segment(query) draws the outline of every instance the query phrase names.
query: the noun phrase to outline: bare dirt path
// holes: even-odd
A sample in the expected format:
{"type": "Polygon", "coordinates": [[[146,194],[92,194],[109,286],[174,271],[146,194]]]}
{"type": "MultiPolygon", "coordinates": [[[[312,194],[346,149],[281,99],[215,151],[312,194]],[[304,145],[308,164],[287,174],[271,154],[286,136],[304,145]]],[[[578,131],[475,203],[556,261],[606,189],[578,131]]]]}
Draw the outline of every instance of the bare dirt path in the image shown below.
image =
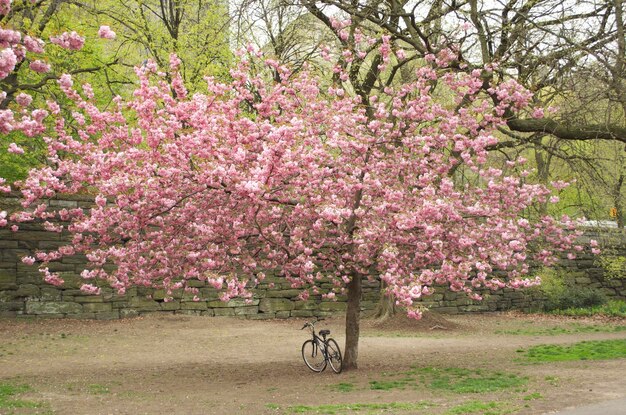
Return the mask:
{"type": "MultiPolygon", "coordinates": [[[[520,351],[533,345],[558,343],[567,344],[590,339],[626,339],[626,331],[575,332],[577,326],[624,327],[626,321],[599,322],[498,314],[451,317],[432,319],[417,324],[398,319],[384,326],[365,321],[360,348],[360,370],[336,375],[329,371],[319,374],[309,371],[301,361],[300,348],[307,335],[299,330],[304,320],[251,321],[238,319],[156,315],[137,319],[105,322],[58,320],[32,321],[0,320],[0,384],[26,385],[30,388],[18,398],[41,404],[35,408],[0,409],[0,413],[111,414],[228,414],[355,413],[349,404],[371,404],[357,413],[450,414],[462,404],[496,402],[500,412],[491,413],[535,415],[575,405],[626,397],[626,359],[529,364],[520,358],[520,351]],[[508,374],[528,380],[523,386],[482,393],[454,393],[429,387],[423,379],[425,368],[456,368],[508,374]],[[333,408],[308,410],[297,405],[315,406],[332,403],[333,408]],[[386,389],[373,389],[372,382],[390,386],[386,389]],[[374,402],[395,405],[375,409],[374,402]],[[561,326],[555,334],[547,335],[542,329],[549,331],[561,326]],[[412,369],[411,381],[403,380],[412,369]]],[[[343,321],[336,317],[323,323],[343,347],[343,321]]]]}

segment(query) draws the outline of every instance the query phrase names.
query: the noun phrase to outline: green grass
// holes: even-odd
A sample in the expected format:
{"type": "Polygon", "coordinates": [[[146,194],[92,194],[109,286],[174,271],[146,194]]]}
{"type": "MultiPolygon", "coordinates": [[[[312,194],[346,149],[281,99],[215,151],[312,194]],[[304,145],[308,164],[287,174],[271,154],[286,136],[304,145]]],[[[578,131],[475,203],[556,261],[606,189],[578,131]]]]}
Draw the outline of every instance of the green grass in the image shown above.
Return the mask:
{"type": "Polygon", "coordinates": [[[416,383],[414,378],[406,379],[383,381],[374,380],[369,382],[370,386],[370,389],[375,390],[384,390],[399,389],[403,389],[411,383],[416,383]]]}
{"type": "Polygon", "coordinates": [[[40,408],[42,404],[35,402],[16,398],[16,396],[33,390],[27,385],[14,385],[6,383],[0,383],[0,409],[9,409],[11,410],[21,408],[40,408]]]}
{"type": "Polygon", "coordinates": [[[467,415],[471,414],[480,415],[503,415],[512,413],[516,410],[511,409],[508,405],[500,402],[489,402],[472,401],[456,406],[445,412],[445,415],[467,415]]]}
{"type": "Polygon", "coordinates": [[[518,388],[527,384],[528,379],[515,374],[458,368],[437,368],[427,367],[425,368],[415,368],[411,370],[397,375],[398,379],[374,380],[369,382],[370,389],[377,390],[405,389],[409,387],[416,388],[421,384],[433,389],[458,393],[484,393],[513,388],[518,388]]]}
{"type": "Polygon", "coordinates": [[[530,361],[535,362],[552,362],[563,361],[586,360],[602,360],[620,358],[626,357],[626,339],[620,339],[616,340],[590,341],[585,341],[566,346],[558,345],[540,345],[529,348],[525,353],[526,358],[530,361]]]}
{"type": "Polygon", "coordinates": [[[597,306],[581,308],[570,308],[562,310],[557,310],[550,312],[553,314],[568,316],[591,316],[600,315],[612,317],[626,317],[626,301],[610,301],[605,304],[597,306]]]}
{"type": "Polygon", "coordinates": [[[342,392],[350,392],[354,390],[356,386],[352,383],[343,382],[341,383],[329,385],[329,388],[332,390],[342,392]]]}
{"type": "Polygon", "coordinates": [[[532,336],[543,335],[548,336],[568,334],[604,332],[622,332],[626,331],[626,325],[590,325],[574,324],[566,327],[557,326],[551,327],[531,327],[527,328],[495,331],[495,334],[516,335],[525,335],[532,336]]]}
{"type": "Polygon", "coordinates": [[[105,385],[97,384],[89,384],[87,388],[89,392],[90,393],[95,395],[106,394],[110,393],[109,387],[105,385]]]}
{"type": "Polygon", "coordinates": [[[543,395],[540,394],[542,393],[537,392],[533,392],[535,393],[532,393],[523,397],[523,400],[528,401],[540,399],[543,399],[543,395]]]}
{"type": "Polygon", "coordinates": [[[513,373],[496,372],[458,368],[423,368],[413,370],[410,373],[419,375],[421,381],[431,388],[438,390],[444,390],[456,393],[484,393],[519,387],[526,385],[529,380],[525,377],[521,377],[513,373]]]}
{"type": "MultiPolygon", "coordinates": [[[[376,411],[376,413],[387,412],[395,414],[399,411],[414,411],[426,409],[436,405],[428,402],[393,402],[391,403],[365,403],[343,404],[331,404],[315,406],[304,406],[306,405],[291,406],[287,408],[287,413],[295,414],[302,413],[329,414],[327,415],[348,414],[356,412],[365,412],[376,411]]],[[[280,409],[274,406],[270,409],[280,409]]]]}

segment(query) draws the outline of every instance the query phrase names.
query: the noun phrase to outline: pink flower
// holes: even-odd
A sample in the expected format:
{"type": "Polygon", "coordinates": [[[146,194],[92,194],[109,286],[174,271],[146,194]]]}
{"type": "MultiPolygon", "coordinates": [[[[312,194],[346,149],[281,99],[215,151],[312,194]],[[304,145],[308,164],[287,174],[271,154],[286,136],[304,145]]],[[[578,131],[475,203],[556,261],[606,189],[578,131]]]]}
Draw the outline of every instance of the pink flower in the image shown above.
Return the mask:
{"type": "Polygon", "coordinates": [[[14,154],[24,154],[24,150],[15,143],[11,143],[8,147],[8,149],[7,151],[14,154]]]}
{"type": "Polygon", "coordinates": [[[10,110],[0,110],[0,132],[5,134],[10,132],[14,130],[14,119],[13,112],[10,110]]]}
{"type": "Polygon", "coordinates": [[[29,36],[25,36],[24,41],[23,43],[27,50],[28,51],[34,53],[44,53],[44,44],[43,40],[29,36]]]}
{"type": "Polygon", "coordinates": [[[95,202],[97,206],[102,207],[106,206],[107,200],[106,198],[101,196],[102,195],[98,195],[95,199],[95,202]]]}
{"type": "Polygon", "coordinates": [[[21,40],[21,33],[10,29],[4,29],[0,28],[0,48],[7,48],[12,47],[18,44],[21,40]]]}
{"type": "Polygon", "coordinates": [[[534,118],[543,118],[544,116],[544,112],[542,108],[535,108],[532,114],[533,119],[534,118]]]}
{"type": "Polygon", "coordinates": [[[76,32],[73,31],[69,33],[65,32],[58,36],[51,36],[50,39],[51,43],[57,44],[59,46],[65,49],[72,50],[79,50],[83,47],[85,39],[76,32]]]}
{"type": "Polygon", "coordinates": [[[98,287],[90,284],[85,284],[81,285],[80,290],[84,293],[94,295],[99,295],[101,291],[102,290],[98,287]]]}
{"type": "Polygon", "coordinates": [[[27,257],[23,257],[22,260],[23,263],[29,265],[33,265],[35,262],[36,261],[34,257],[30,256],[25,256],[27,257]]]}
{"type": "Polygon", "coordinates": [[[17,58],[13,50],[9,48],[0,51],[0,79],[7,77],[14,69],[17,62],[17,58]]]}
{"type": "Polygon", "coordinates": [[[0,0],[0,15],[6,15],[10,12],[11,4],[11,0],[0,0]]]}
{"type": "Polygon", "coordinates": [[[31,62],[29,66],[30,69],[36,72],[41,73],[45,73],[50,71],[50,65],[40,60],[36,60],[32,62],[31,62]]]}
{"type": "Polygon", "coordinates": [[[29,106],[32,101],[32,97],[29,95],[25,93],[19,93],[15,99],[18,104],[23,107],[25,107],[29,106]]]}
{"type": "Polygon", "coordinates": [[[116,33],[110,29],[110,27],[106,25],[104,25],[99,28],[98,35],[100,38],[107,39],[115,39],[116,35],[116,33]]]}
{"type": "Polygon", "coordinates": [[[64,74],[59,78],[58,82],[61,87],[67,89],[71,88],[73,85],[73,81],[71,75],[67,74],[64,74]]]}

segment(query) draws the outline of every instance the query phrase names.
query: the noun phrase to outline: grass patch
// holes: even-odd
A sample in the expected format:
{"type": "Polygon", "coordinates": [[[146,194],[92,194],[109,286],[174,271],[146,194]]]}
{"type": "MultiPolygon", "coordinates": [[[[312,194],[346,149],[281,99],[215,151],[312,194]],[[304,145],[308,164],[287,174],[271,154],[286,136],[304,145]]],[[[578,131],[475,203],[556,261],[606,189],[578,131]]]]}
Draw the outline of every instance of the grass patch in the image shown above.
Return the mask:
{"type": "Polygon", "coordinates": [[[106,385],[96,384],[89,384],[87,388],[89,392],[90,393],[96,395],[106,394],[110,393],[110,389],[106,385]]]}
{"type": "Polygon", "coordinates": [[[410,379],[404,379],[384,381],[379,381],[375,380],[369,382],[370,386],[370,389],[375,390],[384,390],[399,389],[403,389],[410,383],[414,383],[416,379],[412,378],[410,379]]]}
{"type": "Polygon", "coordinates": [[[352,383],[343,382],[341,383],[329,385],[329,389],[340,392],[350,392],[354,390],[356,386],[352,383]]]}
{"type": "Polygon", "coordinates": [[[533,362],[550,362],[563,361],[586,360],[602,360],[626,357],[626,339],[620,339],[616,340],[590,341],[585,341],[566,346],[558,345],[540,345],[529,348],[526,353],[526,358],[533,362]]]}
{"type": "Polygon", "coordinates": [[[413,411],[425,409],[435,406],[434,404],[427,402],[393,402],[391,403],[366,403],[344,404],[333,404],[314,406],[310,406],[300,405],[287,408],[288,413],[305,413],[326,414],[331,415],[365,411],[375,411],[395,413],[399,411],[413,411]]]}
{"type": "Polygon", "coordinates": [[[16,396],[33,390],[27,385],[14,385],[6,383],[0,383],[0,409],[7,409],[30,408],[39,408],[43,405],[39,403],[27,400],[17,399],[16,396]]]}
{"type": "Polygon", "coordinates": [[[535,393],[532,393],[523,397],[523,400],[528,401],[536,400],[539,399],[543,399],[543,395],[540,394],[542,393],[537,392],[533,392],[535,393]]]}
{"type": "Polygon", "coordinates": [[[524,386],[528,383],[528,378],[519,376],[511,373],[497,372],[492,372],[480,370],[474,370],[459,368],[422,368],[410,372],[419,374],[421,379],[428,387],[439,390],[445,390],[457,393],[483,393],[524,386]]]}
{"type": "Polygon", "coordinates": [[[561,310],[555,310],[551,312],[552,314],[568,316],[593,316],[598,315],[612,317],[626,317],[626,301],[614,301],[609,301],[605,304],[591,307],[582,307],[568,308],[561,310]]]}
{"type": "Polygon", "coordinates": [[[489,402],[471,401],[466,403],[456,406],[445,412],[445,415],[467,415],[471,414],[480,415],[501,415],[510,414],[514,412],[508,405],[498,402],[489,402]]]}
{"type": "Polygon", "coordinates": [[[614,332],[622,332],[626,331],[626,325],[589,325],[575,324],[567,327],[553,326],[555,327],[534,327],[511,330],[501,330],[495,331],[495,334],[516,335],[524,335],[533,336],[542,335],[547,336],[582,333],[607,332],[611,333],[614,332]]]}
{"type": "Polygon", "coordinates": [[[428,367],[424,368],[416,368],[400,374],[405,377],[395,379],[370,381],[370,389],[379,390],[404,389],[408,387],[417,387],[420,383],[432,389],[445,390],[456,393],[483,393],[522,387],[527,384],[528,378],[509,373],[457,368],[437,368],[428,367]]]}
{"type": "Polygon", "coordinates": [[[560,382],[560,378],[556,376],[545,376],[544,380],[549,384],[552,386],[559,386],[560,382]]]}

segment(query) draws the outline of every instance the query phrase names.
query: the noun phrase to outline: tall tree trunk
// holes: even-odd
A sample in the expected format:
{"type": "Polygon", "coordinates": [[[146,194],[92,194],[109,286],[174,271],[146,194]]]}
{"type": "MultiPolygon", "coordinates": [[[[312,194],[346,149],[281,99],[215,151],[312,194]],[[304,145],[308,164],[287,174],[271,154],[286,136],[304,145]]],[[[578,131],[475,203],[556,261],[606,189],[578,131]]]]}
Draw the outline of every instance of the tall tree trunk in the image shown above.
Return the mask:
{"type": "Polygon", "coordinates": [[[353,273],[351,281],[347,285],[348,290],[347,299],[346,324],[346,337],[344,349],[344,355],[342,364],[343,370],[350,370],[357,369],[358,346],[360,327],[360,306],[362,287],[361,275],[357,273],[353,273]]]}

